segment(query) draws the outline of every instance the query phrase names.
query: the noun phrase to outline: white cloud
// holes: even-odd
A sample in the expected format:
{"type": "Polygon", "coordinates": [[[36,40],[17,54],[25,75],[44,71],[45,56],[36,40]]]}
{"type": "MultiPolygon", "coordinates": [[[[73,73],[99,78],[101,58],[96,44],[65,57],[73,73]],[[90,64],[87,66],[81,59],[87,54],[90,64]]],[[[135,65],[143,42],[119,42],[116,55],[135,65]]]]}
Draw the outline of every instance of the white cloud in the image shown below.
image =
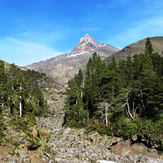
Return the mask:
{"type": "Polygon", "coordinates": [[[148,37],[161,36],[163,35],[162,29],[163,23],[163,17],[159,17],[157,18],[150,19],[148,20],[144,20],[137,22],[132,23],[132,25],[124,30],[120,31],[119,34],[114,35],[111,39],[107,40],[107,43],[117,47],[123,47],[123,48],[128,45],[140,40],[148,37]]]}
{"type": "Polygon", "coordinates": [[[60,54],[62,53],[60,52],[59,52],[47,46],[43,45],[33,42],[24,41],[12,38],[6,38],[5,40],[1,40],[0,43],[0,59],[10,63],[15,63],[16,65],[23,66],[36,62],[50,58],[51,58],[60,54]]]}

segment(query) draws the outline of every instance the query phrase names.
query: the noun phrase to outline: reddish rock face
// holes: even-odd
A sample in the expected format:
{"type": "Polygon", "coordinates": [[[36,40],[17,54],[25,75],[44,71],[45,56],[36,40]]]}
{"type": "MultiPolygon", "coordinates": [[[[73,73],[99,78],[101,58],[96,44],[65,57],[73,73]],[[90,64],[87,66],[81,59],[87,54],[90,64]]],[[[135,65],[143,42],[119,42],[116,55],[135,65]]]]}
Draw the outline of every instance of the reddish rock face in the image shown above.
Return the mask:
{"type": "Polygon", "coordinates": [[[87,34],[85,34],[85,36],[81,38],[78,44],[70,53],[72,55],[84,52],[87,52],[93,49],[98,48],[105,45],[106,44],[100,44],[99,42],[95,41],[93,37],[91,37],[87,34]]]}

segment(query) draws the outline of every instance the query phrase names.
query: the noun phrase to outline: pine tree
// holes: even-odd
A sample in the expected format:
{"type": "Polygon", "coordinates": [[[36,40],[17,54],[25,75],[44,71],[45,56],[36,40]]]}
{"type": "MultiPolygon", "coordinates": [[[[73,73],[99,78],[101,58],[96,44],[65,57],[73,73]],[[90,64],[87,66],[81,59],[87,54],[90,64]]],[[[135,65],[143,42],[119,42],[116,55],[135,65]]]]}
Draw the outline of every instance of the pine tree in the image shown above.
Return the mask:
{"type": "Polygon", "coordinates": [[[86,76],[87,78],[91,78],[92,68],[92,59],[90,57],[89,60],[86,66],[86,76]]]}
{"type": "Polygon", "coordinates": [[[160,56],[158,52],[156,52],[152,54],[151,57],[152,63],[154,70],[157,74],[161,75],[162,69],[163,65],[162,67],[162,62],[163,60],[161,56],[161,54],[160,56]]]}
{"type": "Polygon", "coordinates": [[[36,99],[36,102],[38,106],[43,107],[44,105],[44,100],[43,95],[40,89],[41,88],[36,88],[35,91],[34,95],[36,99]]]}
{"type": "Polygon", "coordinates": [[[101,83],[102,79],[103,64],[102,63],[100,56],[95,52],[92,57],[88,62],[86,66],[86,78],[84,86],[84,103],[85,103],[87,107],[90,112],[90,116],[93,116],[95,111],[97,110],[97,106],[101,99],[100,88],[101,83]]]}
{"type": "Polygon", "coordinates": [[[2,61],[0,61],[0,83],[4,83],[4,62],[2,61]]]}
{"type": "Polygon", "coordinates": [[[76,83],[76,81],[72,81],[74,82],[72,83],[70,92],[68,94],[67,103],[71,106],[75,104],[77,104],[77,93],[78,87],[76,83]]]}
{"type": "Polygon", "coordinates": [[[112,61],[113,62],[109,65],[108,65],[110,72],[109,87],[108,91],[110,91],[110,98],[113,99],[115,98],[118,93],[120,89],[121,85],[121,81],[119,72],[118,71],[118,65],[116,61],[115,56],[113,56],[112,61]]]}
{"type": "Polygon", "coordinates": [[[141,71],[142,73],[142,67],[143,55],[145,54],[138,54],[140,55],[136,54],[133,56],[133,63],[134,75],[134,79],[138,79],[138,76],[139,78],[141,71]]]}
{"type": "Polygon", "coordinates": [[[86,120],[86,116],[87,116],[86,112],[88,111],[84,110],[83,97],[83,77],[81,69],[80,68],[78,74],[75,74],[74,81],[72,82],[71,89],[66,100],[66,106],[67,110],[65,114],[65,123],[71,126],[76,126],[74,127],[83,126],[86,120]],[[72,118],[73,116],[73,120],[72,118]]]}
{"type": "Polygon", "coordinates": [[[151,56],[154,50],[153,51],[153,46],[151,42],[149,36],[146,41],[146,45],[145,49],[149,54],[151,56]]]}
{"type": "Polygon", "coordinates": [[[150,116],[150,112],[153,112],[154,104],[154,100],[150,97],[153,97],[153,94],[155,82],[157,76],[156,75],[154,71],[153,72],[154,68],[153,66],[151,57],[153,56],[152,51],[153,53],[153,47],[151,43],[149,38],[147,38],[146,45],[145,54],[142,54],[142,67],[141,71],[142,71],[140,74],[139,81],[136,82],[139,83],[139,88],[141,100],[142,109],[141,114],[143,116],[150,116]]]}
{"type": "Polygon", "coordinates": [[[16,86],[16,81],[18,74],[18,68],[13,64],[11,64],[9,70],[8,75],[7,73],[8,77],[8,78],[11,82],[12,90],[14,90],[16,86]]]}
{"type": "Polygon", "coordinates": [[[153,68],[152,61],[150,56],[148,50],[145,50],[145,54],[143,56],[142,67],[142,71],[151,70],[152,72],[153,68]]]}
{"type": "Polygon", "coordinates": [[[126,69],[126,79],[129,85],[132,85],[133,81],[134,73],[133,68],[133,64],[131,56],[129,56],[131,55],[127,56],[126,69]]]}
{"type": "Polygon", "coordinates": [[[7,97],[7,103],[10,114],[11,112],[12,98],[13,93],[11,79],[10,81],[9,77],[6,83],[6,87],[7,97]]]}
{"type": "Polygon", "coordinates": [[[1,104],[3,109],[4,104],[5,100],[4,102],[5,90],[5,77],[4,70],[5,72],[4,67],[4,62],[2,61],[0,61],[0,90],[1,104]]]}
{"type": "Polygon", "coordinates": [[[108,65],[109,70],[111,70],[112,71],[117,69],[117,64],[116,60],[115,55],[113,55],[111,64],[108,65]]]}

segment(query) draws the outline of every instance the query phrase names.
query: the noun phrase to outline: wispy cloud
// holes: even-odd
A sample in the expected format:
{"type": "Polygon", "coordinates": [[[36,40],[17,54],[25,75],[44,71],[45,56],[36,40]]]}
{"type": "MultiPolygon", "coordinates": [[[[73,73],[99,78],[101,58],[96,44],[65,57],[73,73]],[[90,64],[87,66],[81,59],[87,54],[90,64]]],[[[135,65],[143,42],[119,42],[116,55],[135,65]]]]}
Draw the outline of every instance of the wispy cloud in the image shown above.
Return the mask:
{"type": "Polygon", "coordinates": [[[55,41],[59,39],[63,38],[63,32],[59,31],[61,30],[52,31],[44,32],[40,33],[40,31],[37,32],[37,31],[27,30],[29,31],[22,32],[22,33],[17,35],[18,38],[18,35],[21,39],[25,40],[29,40],[35,42],[39,42],[43,43],[43,42],[45,43],[55,41]]]}
{"type": "Polygon", "coordinates": [[[0,55],[2,60],[12,63],[14,62],[17,65],[22,66],[43,60],[53,57],[62,53],[57,51],[56,50],[44,45],[43,45],[33,42],[24,41],[12,38],[6,38],[6,39],[0,42],[0,55]]]}
{"type": "Polygon", "coordinates": [[[62,53],[62,54],[72,50],[77,44],[81,37],[83,37],[85,33],[88,33],[98,41],[110,44],[116,47],[121,48],[146,37],[158,36],[162,36],[163,18],[163,1],[159,0],[155,1],[151,0],[144,0],[140,1],[132,0],[124,0],[96,1],[92,0],[88,1],[84,0],[82,2],[76,1],[71,3],[67,2],[59,3],[61,2],[52,0],[48,1],[41,1],[36,0],[31,2],[21,1],[3,1],[0,5],[0,18],[1,22],[0,31],[0,58],[8,62],[20,65],[25,65],[50,58],[62,53]],[[76,8],[77,5],[80,8],[76,8]]]}
{"type": "Polygon", "coordinates": [[[122,47],[121,48],[137,41],[143,39],[147,37],[162,36],[163,32],[162,33],[163,21],[163,17],[160,17],[151,19],[147,20],[143,20],[138,22],[131,23],[133,24],[128,28],[127,28],[123,31],[119,31],[121,32],[115,35],[110,39],[107,40],[107,43],[109,43],[113,45],[114,46],[119,47],[119,45],[120,45],[124,46],[122,47]]]}
{"type": "Polygon", "coordinates": [[[22,35],[27,36],[31,35],[31,31],[27,30],[29,31],[27,31],[23,33],[22,34],[22,35]]]}

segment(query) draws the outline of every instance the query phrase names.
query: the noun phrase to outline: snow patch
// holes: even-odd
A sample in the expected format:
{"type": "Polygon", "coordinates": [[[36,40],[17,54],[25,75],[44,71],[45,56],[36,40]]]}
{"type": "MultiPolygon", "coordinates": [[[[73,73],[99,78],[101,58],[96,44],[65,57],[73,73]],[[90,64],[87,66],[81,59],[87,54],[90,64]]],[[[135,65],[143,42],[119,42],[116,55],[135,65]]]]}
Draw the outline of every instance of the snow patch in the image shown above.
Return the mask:
{"type": "Polygon", "coordinates": [[[88,52],[80,52],[82,53],[77,53],[70,56],[68,56],[65,58],[74,57],[78,55],[81,55],[86,53],[88,52]]]}

